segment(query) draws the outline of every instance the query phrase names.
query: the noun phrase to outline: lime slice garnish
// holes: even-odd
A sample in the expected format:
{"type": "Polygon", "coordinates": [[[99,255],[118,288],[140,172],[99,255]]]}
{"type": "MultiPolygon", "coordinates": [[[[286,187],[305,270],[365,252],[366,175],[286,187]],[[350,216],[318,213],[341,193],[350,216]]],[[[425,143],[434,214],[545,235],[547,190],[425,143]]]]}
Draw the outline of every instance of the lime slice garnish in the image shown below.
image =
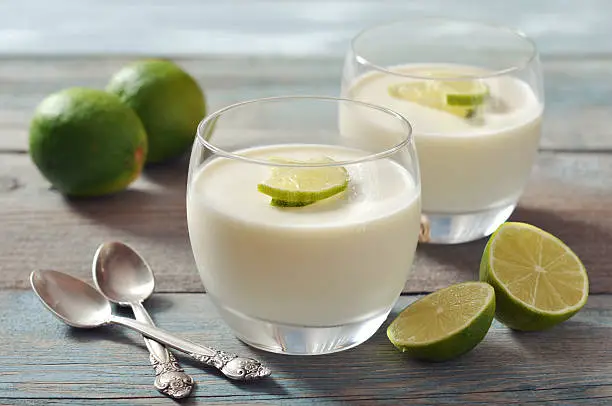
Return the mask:
{"type": "MultiPolygon", "coordinates": [[[[272,197],[272,205],[283,207],[301,207],[328,198],[345,190],[348,186],[349,178],[347,170],[343,167],[339,166],[305,167],[274,167],[269,178],[264,182],[257,185],[258,191],[272,197]]],[[[335,161],[327,156],[306,161],[290,160],[279,158],[270,158],[273,162],[297,164],[331,163],[335,161]]]]}
{"type": "Polygon", "coordinates": [[[495,291],[489,284],[481,282],[466,282],[447,287],[430,294],[406,307],[387,328],[387,336],[395,347],[413,357],[419,359],[431,361],[442,361],[454,358],[469,351],[482,341],[491,326],[495,311],[495,291]]]}
{"type": "Polygon", "coordinates": [[[479,81],[472,81],[447,81],[439,83],[446,93],[446,101],[449,106],[464,106],[473,107],[483,105],[489,95],[489,89],[485,84],[479,81]]]}
{"type": "Polygon", "coordinates": [[[497,304],[496,319],[514,330],[540,330],[548,328],[568,319],[579,311],[587,302],[589,286],[586,270],[577,255],[558,238],[534,226],[523,223],[508,222],[502,225],[490,238],[484,250],[480,268],[480,280],[490,283],[495,289],[498,300],[497,304]]]}
{"type": "Polygon", "coordinates": [[[427,80],[429,81],[417,81],[401,83],[397,83],[389,86],[388,91],[391,96],[396,98],[409,101],[450,113],[463,118],[467,118],[472,117],[475,113],[477,108],[485,102],[489,94],[489,89],[484,83],[477,81],[427,80]]]}

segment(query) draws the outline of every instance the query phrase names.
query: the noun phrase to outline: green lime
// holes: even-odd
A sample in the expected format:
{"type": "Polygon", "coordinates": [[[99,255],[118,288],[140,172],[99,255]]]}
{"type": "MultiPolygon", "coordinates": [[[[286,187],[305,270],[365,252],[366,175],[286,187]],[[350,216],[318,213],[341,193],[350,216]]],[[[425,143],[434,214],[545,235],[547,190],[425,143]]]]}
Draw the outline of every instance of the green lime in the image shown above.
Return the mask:
{"type": "Polygon", "coordinates": [[[29,136],[29,152],[34,163],[45,178],[62,194],[77,196],[92,196],[112,193],[122,190],[138,177],[142,169],[147,153],[147,139],[143,125],[134,111],[121,102],[119,98],[104,91],[84,88],[71,88],[50,95],[39,104],[30,123],[29,136]]]}
{"type": "Polygon", "coordinates": [[[489,89],[485,84],[479,81],[469,80],[465,81],[446,81],[441,83],[441,86],[444,90],[446,94],[446,101],[449,106],[464,106],[471,107],[483,105],[489,95],[489,89]]]}
{"type": "MultiPolygon", "coordinates": [[[[270,178],[264,182],[257,185],[258,191],[272,197],[272,205],[283,207],[299,207],[308,205],[335,195],[347,189],[349,181],[348,171],[342,166],[323,166],[319,167],[297,166],[293,167],[287,166],[272,167],[270,178]]],[[[279,158],[270,159],[274,162],[298,164],[327,163],[333,163],[332,158],[322,157],[306,161],[290,160],[279,158]]]]}
{"type": "Polygon", "coordinates": [[[203,92],[193,77],[171,61],[154,59],[152,60],[141,60],[126,66],[114,75],[107,86],[107,91],[119,96],[123,102],[135,110],[143,123],[147,133],[149,145],[149,152],[147,158],[147,163],[157,163],[175,158],[183,154],[192,144],[195,136],[198,123],[206,116],[206,104],[203,92]]]}
{"type": "Polygon", "coordinates": [[[393,321],[387,329],[387,335],[392,344],[401,351],[414,358],[430,361],[445,361],[459,356],[469,351],[482,341],[491,326],[495,311],[495,291],[490,285],[480,282],[464,282],[441,289],[418,300],[405,308],[393,321]]]}
{"type": "Polygon", "coordinates": [[[474,115],[477,107],[483,104],[487,98],[489,93],[488,87],[484,84],[478,81],[470,80],[463,81],[443,80],[427,80],[402,83],[397,83],[389,87],[388,91],[391,96],[396,98],[414,102],[424,106],[444,111],[463,118],[468,118],[474,115]]]}
{"type": "Polygon", "coordinates": [[[568,319],[578,312],[587,302],[589,286],[586,270],[577,255],[559,239],[541,229],[525,223],[508,222],[501,225],[488,241],[483,254],[480,267],[480,280],[488,282],[495,288],[497,299],[496,319],[514,330],[540,330],[548,328],[568,319]]]}
{"type": "Polygon", "coordinates": [[[282,207],[303,207],[315,203],[315,201],[305,201],[301,202],[297,201],[298,202],[286,201],[272,198],[270,202],[271,206],[282,207]]]}

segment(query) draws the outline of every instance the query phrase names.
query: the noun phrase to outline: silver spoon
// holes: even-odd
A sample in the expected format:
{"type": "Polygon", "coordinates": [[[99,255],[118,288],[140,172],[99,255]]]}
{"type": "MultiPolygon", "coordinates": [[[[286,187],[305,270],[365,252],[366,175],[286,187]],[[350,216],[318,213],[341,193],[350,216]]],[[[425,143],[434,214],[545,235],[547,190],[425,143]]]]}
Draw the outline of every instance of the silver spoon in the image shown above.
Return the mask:
{"type": "Polygon", "coordinates": [[[81,280],[61,272],[37,270],[31,273],[30,280],[33,290],[49,311],[70,326],[81,328],[92,328],[110,324],[119,324],[137,331],[149,338],[186,353],[193,358],[219,370],[230,379],[239,380],[252,380],[268,376],[272,372],[255,359],[242,357],[196,344],[187,340],[177,337],[154,326],[142,323],[132,319],[113,315],[109,301],[93,287],[81,280]]]}
{"type": "MultiPolygon", "coordinates": [[[[154,325],[153,321],[143,305],[142,302],[152,295],[155,283],[153,273],[146,261],[132,248],[120,242],[108,242],[99,246],[94,256],[92,270],[94,283],[100,292],[109,300],[122,306],[131,306],[136,320],[144,323],[154,325]]],[[[178,399],[187,397],[193,389],[194,381],[179,365],[175,357],[162,345],[145,337],[144,340],[150,354],[149,360],[155,370],[156,375],[154,385],[157,390],[170,397],[178,399]]]]}

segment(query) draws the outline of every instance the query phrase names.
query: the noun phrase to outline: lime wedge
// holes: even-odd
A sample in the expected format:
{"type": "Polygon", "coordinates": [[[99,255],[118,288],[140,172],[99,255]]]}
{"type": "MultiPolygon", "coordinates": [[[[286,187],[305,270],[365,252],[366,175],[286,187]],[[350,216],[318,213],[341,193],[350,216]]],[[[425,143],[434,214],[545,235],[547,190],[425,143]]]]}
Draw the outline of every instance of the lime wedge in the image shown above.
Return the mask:
{"type": "Polygon", "coordinates": [[[470,118],[475,114],[477,107],[483,105],[489,94],[489,90],[487,86],[481,82],[477,81],[427,80],[401,83],[397,83],[389,86],[388,91],[391,96],[400,99],[409,101],[450,113],[463,118],[470,118]]]}
{"type": "Polygon", "coordinates": [[[497,299],[496,319],[514,330],[540,330],[548,328],[568,319],[578,312],[587,302],[589,286],[586,270],[577,255],[559,239],[541,229],[525,223],[508,222],[499,227],[489,240],[485,248],[480,265],[480,280],[488,282],[495,288],[497,299]]]}
{"type": "Polygon", "coordinates": [[[406,307],[387,328],[387,336],[395,347],[414,358],[431,361],[445,361],[461,355],[471,350],[484,338],[490,327],[495,313],[495,291],[489,284],[481,282],[466,282],[447,287],[430,294],[406,307]]]}
{"type": "MultiPolygon", "coordinates": [[[[285,207],[299,207],[308,205],[335,195],[345,190],[348,186],[349,178],[347,170],[343,167],[339,166],[309,167],[273,167],[270,178],[257,186],[258,191],[272,197],[271,205],[285,207]]],[[[273,162],[298,164],[331,163],[335,161],[327,156],[306,161],[288,160],[280,158],[271,158],[273,162]]]]}

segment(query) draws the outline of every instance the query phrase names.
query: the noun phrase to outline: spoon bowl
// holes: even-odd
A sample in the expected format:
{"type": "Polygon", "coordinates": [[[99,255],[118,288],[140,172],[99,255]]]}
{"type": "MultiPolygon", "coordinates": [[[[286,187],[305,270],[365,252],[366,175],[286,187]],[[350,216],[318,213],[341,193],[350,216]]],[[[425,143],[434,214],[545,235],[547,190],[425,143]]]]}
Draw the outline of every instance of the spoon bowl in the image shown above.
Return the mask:
{"type": "Polygon", "coordinates": [[[80,328],[93,328],[108,323],[111,317],[111,307],[109,302],[92,286],[78,279],[64,273],[55,271],[33,271],[30,276],[30,284],[49,311],[69,325],[80,328]]]}
{"type": "Polygon", "coordinates": [[[94,283],[100,292],[108,299],[123,306],[141,302],[148,298],[153,293],[155,282],[153,272],[144,259],[132,247],[120,242],[110,242],[100,245],[95,254],[93,262],[94,283]]]}

